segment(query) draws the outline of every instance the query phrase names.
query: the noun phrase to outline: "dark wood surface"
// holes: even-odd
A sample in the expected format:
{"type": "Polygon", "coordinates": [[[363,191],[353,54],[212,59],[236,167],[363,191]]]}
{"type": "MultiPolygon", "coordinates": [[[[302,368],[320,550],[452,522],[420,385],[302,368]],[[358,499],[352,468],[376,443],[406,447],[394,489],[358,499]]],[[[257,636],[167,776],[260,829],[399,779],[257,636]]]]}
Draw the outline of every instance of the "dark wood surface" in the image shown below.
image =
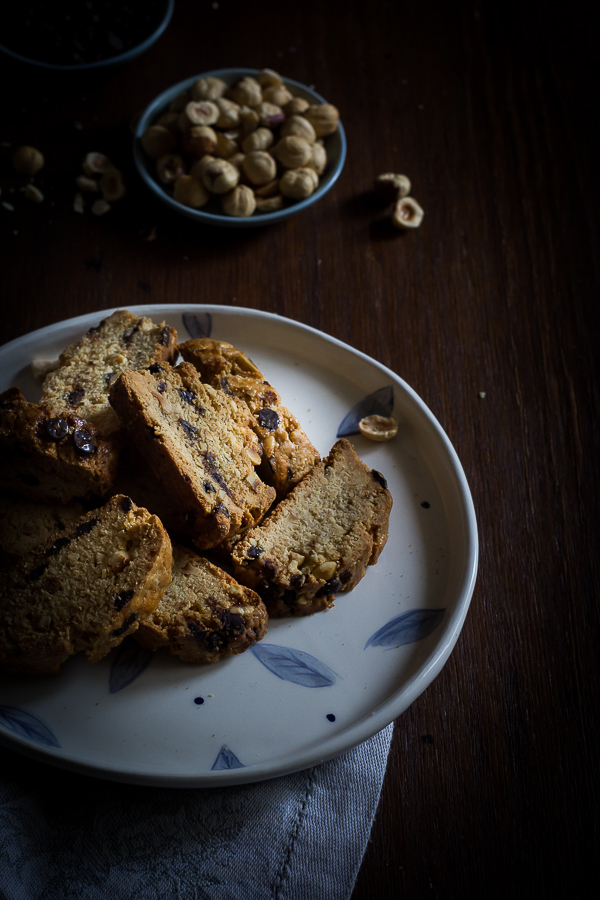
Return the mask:
{"type": "Polygon", "coordinates": [[[2,340],[13,338],[63,318],[111,307],[150,302],[225,303],[276,312],[324,330],[393,368],[418,392],[444,426],[464,466],[478,514],[481,554],[478,582],[464,629],[447,666],[429,688],[397,722],[381,802],[352,899],[550,896],[557,885],[574,893],[598,849],[598,479],[598,149],[594,128],[597,76],[591,26],[576,3],[556,13],[550,3],[338,2],[297,4],[177,1],[173,24],[154,48],[131,64],[91,77],[53,77],[3,61],[0,68],[4,86],[2,141],[39,145],[47,159],[38,179],[46,200],[38,207],[9,190],[23,183],[9,171],[10,148],[0,147],[2,198],[16,209],[0,208],[2,340]],[[268,66],[315,88],[339,107],[348,136],[348,162],[337,185],[320,204],[277,227],[247,231],[205,230],[167,212],[139,185],[131,161],[130,121],[159,91],[193,73],[229,65],[268,66]],[[106,151],[125,172],[129,196],[103,218],[73,213],[74,178],[87,150],[106,151]],[[370,193],[375,174],[389,170],[407,173],[426,215],[421,229],[401,235],[370,193]]]}

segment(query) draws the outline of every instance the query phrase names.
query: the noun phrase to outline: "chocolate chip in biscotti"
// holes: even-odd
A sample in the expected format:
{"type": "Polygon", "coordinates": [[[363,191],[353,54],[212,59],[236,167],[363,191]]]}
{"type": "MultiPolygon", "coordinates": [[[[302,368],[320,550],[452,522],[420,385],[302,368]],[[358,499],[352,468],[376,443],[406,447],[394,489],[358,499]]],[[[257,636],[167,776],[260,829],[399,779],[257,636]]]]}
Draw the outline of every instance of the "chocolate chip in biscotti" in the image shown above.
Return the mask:
{"type": "Polygon", "coordinates": [[[137,451],[169,497],[169,520],[175,523],[175,532],[202,549],[209,549],[258,522],[275,499],[275,491],[261,480],[255,469],[261,462],[260,444],[251,426],[252,417],[246,404],[201,381],[194,367],[185,362],[176,367],[162,365],[163,371],[155,374],[147,370],[123,373],[111,390],[110,400],[137,451]],[[151,432],[155,437],[151,442],[144,437],[151,432]],[[167,386],[162,393],[156,388],[163,384],[167,386]],[[186,514],[194,511],[193,519],[186,514]]]}
{"type": "Polygon", "coordinates": [[[102,658],[154,610],[171,581],[172,553],[170,540],[160,520],[144,509],[133,506],[127,513],[122,508],[123,495],[116,495],[104,506],[69,525],[60,537],[52,536],[31,556],[22,559],[0,583],[0,668],[10,672],[45,674],[56,672],[69,656],[82,651],[92,663],[102,658]]]}
{"type": "Polygon", "coordinates": [[[306,615],[331,607],[335,593],[352,589],[364,575],[365,567],[376,563],[387,539],[389,518],[392,502],[391,494],[359,458],[349,442],[343,439],[336,443],[328,457],[317,465],[276,508],[264,523],[250,530],[233,548],[234,575],[262,595],[270,615],[306,615]],[[256,545],[264,550],[265,557],[254,555],[256,545]],[[295,601],[291,603],[290,590],[294,593],[295,601]]]}
{"type": "Polygon", "coordinates": [[[278,393],[263,376],[257,366],[243,352],[227,342],[204,338],[186,341],[179,348],[184,359],[196,367],[202,381],[242,400],[247,404],[253,416],[253,428],[263,447],[263,460],[260,470],[261,477],[275,488],[278,501],[286,496],[310,471],[319,460],[319,455],[302,428],[299,422],[282,403],[278,393]]]}
{"type": "Polygon", "coordinates": [[[377,482],[379,484],[385,489],[387,489],[387,481],[383,475],[377,470],[373,469],[371,473],[373,477],[377,482]]]}
{"type": "Polygon", "coordinates": [[[76,497],[88,497],[107,494],[116,476],[118,457],[114,439],[101,437],[95,428],[71,411],[60,416],[54,416],[46,405],[28,402],[18,389],[10,389],[9,404],[0,406],[0,491],[16,492],[31,499],[46,502],[67,502],[76,497]]]}
{"type": "Polygon", "coordinates": [[[106,435],[119,428],[119,422],[109,403],[108,395],[111,386],[121,373],[128,369],[138,369],[175,360],[177,333],[162,322],[155,324],[150,318],[135,316],[126,310],[119,310],[109,316],[61,353],[57,369],[45,376],[42,391],[42,402],[50,407],[51,414],[58,416],[76,407],[79,414],[106,435]],[[170,339],[165,343],[167,331],[170,339]]]}
{"type": "Polygon", "coordinates": [[[134,637],[143,646],[152,650],[163,649],[189,663],[205,663],[214,662],[226,656],[242,653],[262,638],[267,630],[268,618],[264,604],[255,592],[241,585],[221,569],[183,546],[174,543],[172,581],[155,611],[141,623],[134,637]]]}

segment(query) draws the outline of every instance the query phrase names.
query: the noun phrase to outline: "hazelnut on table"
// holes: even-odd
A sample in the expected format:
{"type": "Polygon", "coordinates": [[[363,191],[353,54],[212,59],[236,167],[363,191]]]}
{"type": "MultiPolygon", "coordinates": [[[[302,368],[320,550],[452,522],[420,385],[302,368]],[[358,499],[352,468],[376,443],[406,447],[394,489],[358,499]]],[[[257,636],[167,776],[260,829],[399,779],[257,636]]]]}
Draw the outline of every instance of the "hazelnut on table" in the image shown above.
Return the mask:
{"type": "Polygon", "coordinates": [[[401,174],[385,173],[376,177],[375,184],[375,191],[381,199],[387,203],[392,203],[408,195],[411,189],[411,183],[407,176],[401,174]]]}
{"type": "Polygon", "coordinates": [[[122,174],[117,168],[112,168],[103,173],[99,183],[99,187],[105,201],[109,202],[114,202],[122,198],[125,194],[126,190],[122,174]]]}
{"type": "Polygon", "coordinates": [[[411,197],[407,196],[397,201],[392,217],[392,222],[395,227],[399,229],[410,229],[419,227],[424,217],[424,212],[421,206],[411,197]]]}
{"type": "Polygon", "coordinates": [[[33,184],[29,183],[25,187],[23,192],[26,199],[32,202],[38,203],[42,203],[44,199],[44,196],[40,189],[33,184]]]}
{"type": "Polygon", "coordinates": [[[108,156],[99,152],[93,151],[86,154],[82,164],[82,168],[85,175],[92,177],[92,176],[102,174],[113,167],[112,163],[108,156]]]}
{"type": "Polygon", "coordinates": [[[35,148],[30,146],[21,146],[15,150],[12,156],[12,165],[14,170],[21,174],[34,175],[43,168],[45,161],[43,154],[35,148]]]}

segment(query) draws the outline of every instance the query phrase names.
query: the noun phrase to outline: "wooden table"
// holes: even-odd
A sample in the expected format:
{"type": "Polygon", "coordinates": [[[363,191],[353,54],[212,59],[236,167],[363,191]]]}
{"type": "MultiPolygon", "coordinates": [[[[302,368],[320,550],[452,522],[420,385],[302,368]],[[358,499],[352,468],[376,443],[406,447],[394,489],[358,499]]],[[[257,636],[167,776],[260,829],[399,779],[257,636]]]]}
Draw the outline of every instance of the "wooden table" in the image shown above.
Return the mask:
{"type": "Polygon", "coordinates": [[[60,319],[101,309],[147,302],[206,302],[236,305],[276,312],[324,330],[393,368],[418,392],[444,426],[465,468],[478,514],[481,548],[479,580],[462,635],[442,674],[396,723],[390,758],[376,821],[352,899],[551,896],[553,886],[574,889],[586,873],[598,840],[598,489],[598,354],[593,309],[598,313],[598,161],[593,122],[592,29],[571,3],[560,19],[549,3],[338,2],[297,4],[177,1],[173,23],[154,49],[128,65],[90,77],[54,77],[3,61],[3,141],[39,145],[47,159],[37,181],[46,198],[38,207],[10,189],[23,183],[9,172],[10,148],[0,146],[2,199],[15,209],[0,208],[2,337],[5,341],[60,319]],[[276,228],[207,231],[169,213],[145,192],[131,165],[130,121],[159,91],[191,74],[228,65],[268,66],[316,88],[339,107],[348,137],[349,154],[341,179],[321,203],[276,228]],[[73,213],[74,180],[85,152],[106,151],[125,174],[129,195],[102,218],[73,213]],[[375,174],[389,170],[407,173],[426,216],[419,230],[400,234],[370,193],[375,174]]]}

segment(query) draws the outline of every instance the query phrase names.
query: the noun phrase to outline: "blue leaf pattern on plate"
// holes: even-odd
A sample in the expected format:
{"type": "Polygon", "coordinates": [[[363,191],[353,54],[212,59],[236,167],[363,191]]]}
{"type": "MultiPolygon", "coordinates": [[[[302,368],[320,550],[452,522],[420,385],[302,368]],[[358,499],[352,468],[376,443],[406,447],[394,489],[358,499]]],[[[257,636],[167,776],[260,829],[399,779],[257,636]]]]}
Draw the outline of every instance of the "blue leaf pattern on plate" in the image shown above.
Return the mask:
{"type": "Polygon", "coordinates": [[[43,721],[33,714],[17,708],[5,706],[0,706],[0,724],[8,728],[18,735],[29,739],[43,745],[54,747],[60,747],[60,744],[52,731],[43,721]]]}
{"type": "Polygon", "coordinates": [[[125,640],[118,647],[112,661],[109,679],[109,692],[113,694],[128,686],[144,672],[153,657],[153,652],[143,647],[133,640],[125,640]]]}
{"type": "Polygon", "coordinates": [[[445,609],[413,609],[390,620],[369,638],[365,645],[364,649],[370,646],[390,648],[415,642],[428,636],[440,623],[444,615],[445,609]]]}
{"type": "Polygon", "coordinates": [[[210,337],[212,330],[212,315],[209,313],[195,314],[185,313],[182,317],[183,324],[191,338],[196,339],[210,337]]]}
{"type": "Polygon", "coordinates": [[[385,417],[389,417],[392,411],[394,403],[393,385],[388,385],[366,396],[353,407],[340,424],[337,434],[338,438],[360,433],[358,423],[364,417],[375,414],[380,415],[385,417]]]}
{"type": "Polygon", "coordinates": [[[225,745],[223,745],[211,769],[212,770],[224,770],[241,768],[245,766],[231,750],[225,745]]]}
{"type": "Polygon", "coordinates": [[[250,650],[266,668],[281,679],[306,687],[314,688],[331,686],[336,682],[337,676],[331,669],[322,662],[309,654],[289,647],[261,643],[253,646],[250,650]]]}

